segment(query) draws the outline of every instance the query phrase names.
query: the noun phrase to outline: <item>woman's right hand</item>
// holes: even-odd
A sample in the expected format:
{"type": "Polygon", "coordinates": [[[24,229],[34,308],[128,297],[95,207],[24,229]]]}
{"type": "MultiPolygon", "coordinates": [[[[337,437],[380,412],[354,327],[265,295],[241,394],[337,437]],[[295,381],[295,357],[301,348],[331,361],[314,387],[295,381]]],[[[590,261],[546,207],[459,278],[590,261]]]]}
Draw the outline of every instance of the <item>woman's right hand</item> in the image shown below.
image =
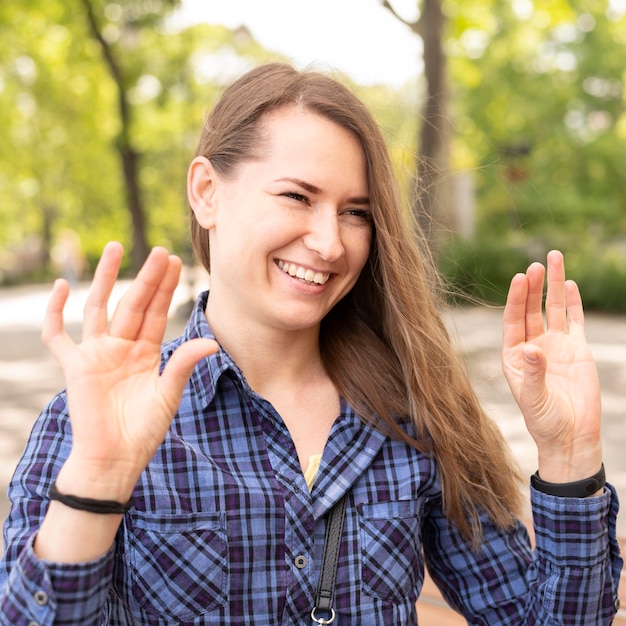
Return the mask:
{"type": "Polygon", "coordinates": [[[154,248],[139,273],[119,303],[109,324],[107,305],[119,271],[123,250],[119,243],[109,243],[105,248],[95,273],[84,309],[82,343],[75,343],[64,330],[63,310],[69,294],[68,282],[60,280],[55,283],[46,312],[42,339],[59,363],[64,373],[73,438],[71,452],[59,476],[57,484],[61,492],[86,497],[124,501],[129,498],[139,476],[163,440],[178,406],[184,388],[197,361],[217,350],[217,344],[212,340],[198,339],[184,343],[176,351],[160,375],[160,349],[167,323],[167,313],[181,272],[181,261],[163,248],[154,248]]]}

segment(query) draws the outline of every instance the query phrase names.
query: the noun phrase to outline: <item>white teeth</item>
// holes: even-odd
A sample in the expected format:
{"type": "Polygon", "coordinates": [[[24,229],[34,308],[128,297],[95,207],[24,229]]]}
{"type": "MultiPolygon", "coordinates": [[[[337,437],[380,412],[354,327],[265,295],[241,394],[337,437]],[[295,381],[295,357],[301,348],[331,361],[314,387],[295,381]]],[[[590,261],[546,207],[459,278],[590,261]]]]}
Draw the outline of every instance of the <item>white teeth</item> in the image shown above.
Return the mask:
{"type": "Polygon", "coordinates": [[[328,280],[331,275],[319,272],[314,272],[313,270],[298,266],[292,263],[287,263],[283,261],[278,261],[277,264],[279,268],[291,276],[309,283],[315,283],[321,285],[325,284],[328,280]]]}

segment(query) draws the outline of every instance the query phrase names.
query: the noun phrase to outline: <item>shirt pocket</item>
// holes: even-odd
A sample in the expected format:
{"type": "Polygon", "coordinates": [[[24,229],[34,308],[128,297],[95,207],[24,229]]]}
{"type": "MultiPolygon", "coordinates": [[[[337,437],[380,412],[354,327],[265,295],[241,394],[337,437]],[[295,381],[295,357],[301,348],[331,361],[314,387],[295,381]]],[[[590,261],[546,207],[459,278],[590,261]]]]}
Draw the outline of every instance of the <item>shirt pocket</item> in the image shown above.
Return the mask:
{"type": "Polygon", "coordinates": [[[221,512],[167,515],[136,512],[128,527],[129,533],[128,537],[133,597],[146,613],[177,621],[192,618],[224,606],[227,602],[229,581],[228,554],[228,544],[225,514],[221,512]]]}
{"type": "Polygon", "coordinates": [[[421,583],[423,568],[421,552],[421,522],[424,506],[424,499],[417,499],[365,504],[360,507],[360,518],[361,582],[363,593],[391,603],[405,603],[410,596],[417,596],[418,583],[421,583]]]}

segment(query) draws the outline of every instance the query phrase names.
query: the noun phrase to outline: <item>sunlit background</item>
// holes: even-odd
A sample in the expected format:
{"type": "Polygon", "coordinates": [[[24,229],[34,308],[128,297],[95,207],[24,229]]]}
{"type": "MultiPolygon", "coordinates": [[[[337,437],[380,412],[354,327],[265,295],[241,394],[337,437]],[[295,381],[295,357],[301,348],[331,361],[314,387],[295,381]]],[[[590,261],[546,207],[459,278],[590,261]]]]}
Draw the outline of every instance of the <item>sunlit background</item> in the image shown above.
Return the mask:
{"type": "Polygon", "coordinates": [[[46,280],[62,271],[75,278],[88,277],[106,240],[119,238],[128,249],[126,271],[135,272],[152,244],[166,245],[192,263],[186,231],[185,171],[194,151],[203,117],[222,88],[240,73],[264,61],[280,60],[339,74],[370,106],[387,137],[409,210],[417,211],[442,268],[455,291],[500,305],[511,275],[555,246],[565,251],[571,276],[582,286],[588,310],[625,311],[626,271],[626,127],[625,100],[626,0],[532,2],[528,0],[316,0],[25,0],[0,3],[0,123],[3,133],[0,154],[0,283],[9,284],[46,280]]]}

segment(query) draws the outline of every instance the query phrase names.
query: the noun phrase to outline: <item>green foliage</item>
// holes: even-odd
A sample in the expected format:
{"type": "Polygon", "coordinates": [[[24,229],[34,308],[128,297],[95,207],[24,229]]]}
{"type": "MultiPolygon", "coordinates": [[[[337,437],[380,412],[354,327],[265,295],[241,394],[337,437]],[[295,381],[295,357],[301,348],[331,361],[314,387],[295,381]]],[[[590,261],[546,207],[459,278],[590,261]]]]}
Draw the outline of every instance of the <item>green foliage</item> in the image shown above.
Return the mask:
{"type": "MultiPolygon", "coordinates": [[[[95,265],[105,241],[118,238],[128,249],[132,243],[132,228],[116,146],[119,141],[129,142],[139,155],[140,183],[147,214],[147,234],[150,245],[161,244],[190,259],[187,230],[186,171],[195,151],[204,117],[221,89],[237,75],[262,61],[285,59],[260,47],[243,27],[234,32],[222,26],[199,24],[180,30],[171,27],[167,15],[179,3],[175,0],[143,2],[135,0],[82,0],[71,7],[63,0],[26,0],[21,3],[2,3],[0,12],[0,121],[7,137],[0,145],[0,216],[6,227],[0,230],[0,250],[21,250],[34,238],[43,242],[44,251],[50,251],[57,236],[68,228],[78,233],[91,268],[95,265]],[[119,92],[88,22],[86,7],[90,7],[120,71],[120,81],[129,103],[130,135],[122,137],[118,105],[119,92]]],[[[399,95],[388,88],[363,88],[363,97],[371,101],[394,148],[394,155],[408,173],[412,169],[414,97],[408,91],[399,95]]],[[[38,258],[24,270],[42,272],[38,258]]]]}
{"type": "MultiPolygon", "coordinates": [[[[451,147],[453,169],[473,171],[476,191],[475,239],[445,241],[439,255],[442,269],[456,289],[487,301],[501,303],[512,275],[553,247],[563,248],[570,271],[579,282],[588,307],[616,310],[624,307],[624,255],[619,244],[626,239],[626,75],[623,50],[626,43],[626,16],[607,0],[515,0],[443,0],[449,23],[446,47],[452,90],[451,118],[455,129],[451,147]]],[[[10,251],[30,249],[32,240],[43,240],[48,250],[60,232],[70,228],[78,233],[92,266],[106,241],[117,238],[130,247],[132,231],[115,142],[128,139],[139,153],[141,186],[147,213],[148,241],[188,255],[185,179],[204,117],[222,87],[239,73],[260,62],[283,57],[260,47],[244,28],[234,31],[204,23],[177,31],[167,19],[178,0],[89,0],[122,70],[124,88],[131,107],[130,137],[121,138],[116,87],[104,62],[100,46],[89,31],[84,0],[25,0],[0,3],[0,124],[3,130],[0,154],[0,274],[10,251]]],[[[414,177],[420,101],[417,84],[399,90],[351,85],[372,109],[386,135],[398,173],[410,198],[414,177]]]]}
{"type": "Polygon", "coordinates": [[[449,289],[449,298],[456,303],[466,303],[470,302],[500,305],[504,304],[509,284],[513,275],[526,269],[530,261],[527,249],[522,245],[515,245],[500,238],[476,238],[471,241],[465,239],[450,241],[438,251],[438,264],[449,289]]]}
{"type": "Polygon", "coordinates": [[[465,240],[450,241],[440,249],[438,257],[440,269],[448,285],[450,301],[460,304],[475,303],[503,306],[511,279],[517,272],[524,272],[533,261],[545,262],[546,253],[552,249],[559,249],[565,254],[567,276],[577,282],[586,310],[592,310],[626,314],[626,243],[619,239],[599,241],[593,234],[578,236],[556,231],[543,238],[525,239],[512,231],[506,236],[497,238],[486,235],[479,236],[471,241],[465,240]]]}
{"type": "MultiPolygon", "coordinates": [[[[183,255],[188,251],[185,179],[189,160],[193,157],[205,113],[211,106],[219,90],[236,75],[268,56],[244,29],[233,33],[224,27],[200,24],[182,31],[173,29],[167,21],[168,12],[178,3],[173,0],[139,3],[136,0],[90,0],[102,31],[121,65],[122,79],[131,107],[131,137],[120,137],[118,93],[103,59],[102,50],[89,30],[83,2],[67,3],[64,0],[25,0],[19,3],[0,3],[0,122],[4,141],[0,142],[0,263],[7,265],[11,251],[14,253],[14,263],[22,264],[21,270],[40,271],[45,258],[32,258],[32,267],[15,260],[33,239],[42,241],[44,253],[49,252],[58,234],[69,228],[78,233],[90,264],[93,265],[106,241],[117,238],[128,248],[133,244],[116,142],[130,140],[139,153],[141,184],[147,212],[148,239],[151,245],[165,245],[183,255]]],[[[0,267],[0,280],[10,275],[0,267]]]]}
{"type": "Polygon", "coordinates": [[[572,277],[579,281],[588,307],[626,310],[624,283],[624,254],[618,253],[619,241],[626,241],[626,95],[623,46],[626,41],[626,13],[615,3],[580,0],[552,0],[540,3],[487,0],[475,3],[447,2],[450,19],[449,62],[454,93],[452,116],[456,129],[452,155],[457,167],[474,171],[476,192],[476,241],[449,244],[446,251],[454,265],[442,258],[442,267],[462,289],[478,283],[473,292],[499,302],[508,284],[493,267],[510,269],[508,259],[522,260],[526,250],[529,260],[545,260],[535,252],[555,247],[565,250],[572,277]]]}
{"type": "Polygon", "coordinates": [[[458,126],[457,143],[465,147],[459,153],[473,156],[470,166],[477,167],[481,227],[488,232],[492,214],[499,231],[503,213],[514,217],[529,235],[560,227],[580,233],[591,227],[602,228],[607,236],[624,230],[626,183],[623,166],[626,155],[624,127],[624,58],[620,48],[626,28],[626,16],[610,12],[606,2],[570,2],[553,0],[525,13],[514,14],[513,7],[526,4],[494,1],[490,16],[498,15],[498,20],[474,21],[470,38],[467,29],[456,37],[450,60],[456,93],[454,118],[458,126]]]}

